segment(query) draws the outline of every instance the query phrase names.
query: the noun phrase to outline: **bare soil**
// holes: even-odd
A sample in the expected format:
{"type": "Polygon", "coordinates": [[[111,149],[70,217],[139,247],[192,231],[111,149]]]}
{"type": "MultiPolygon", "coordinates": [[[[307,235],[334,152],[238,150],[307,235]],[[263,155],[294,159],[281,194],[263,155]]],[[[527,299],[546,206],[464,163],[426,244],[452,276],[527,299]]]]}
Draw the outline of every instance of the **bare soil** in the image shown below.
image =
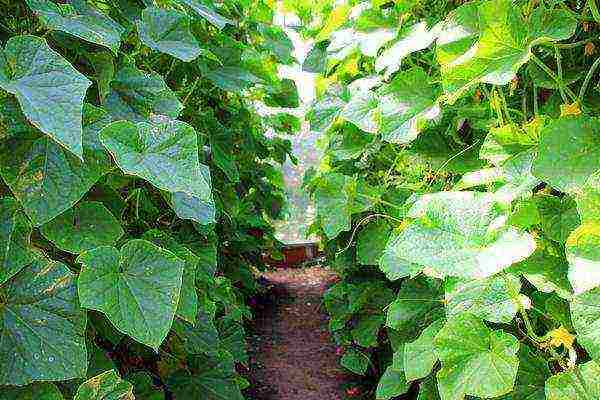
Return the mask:
{"type": "Polygon", "coordinates": [[[250,360],[249,380],[252,386],[244,393],[248,399],[259,400],[341,400],[346,398],[344,394],[344,385],[350,378],[339,365],[340,356],[336,354],[336,347],[328,333],[328,317],[321,303],[324,292],[336,279],[336,275],[329,270],[319,267],[299,269],[286,269],[265,273],[262,281],[268,288],[266,294],[259,298],[255,307],[255,318],[250,328],[249,346],[250,360]]]}

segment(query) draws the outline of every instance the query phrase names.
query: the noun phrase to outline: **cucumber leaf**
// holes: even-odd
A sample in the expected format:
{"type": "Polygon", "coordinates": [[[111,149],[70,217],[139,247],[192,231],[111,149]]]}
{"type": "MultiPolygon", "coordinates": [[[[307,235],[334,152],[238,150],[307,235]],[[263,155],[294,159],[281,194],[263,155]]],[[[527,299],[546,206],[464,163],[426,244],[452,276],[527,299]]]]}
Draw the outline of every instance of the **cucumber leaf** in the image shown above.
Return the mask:
{"type": "Polygon", "coordinates": [[[12,37],[7,41],[4,50],[0,52],[0,87],[16,96],[24,114],[31,123],[77,157],[83,160],[82,117],[83,101],[91,82],[60,55],[50,48],[44,39],[34,36],[25,35],[12,37]]]}
{"type": "Polygon", "coordinates": [[[74,276],[64,264],[40,258],[15,275],[0,288],[0,296],[3,300],[3,305],[0,311],[0,385],[24,385],[37,381],[46,381],[65,380],[85,377],[87,366],[87,356],[85,340],[86,320],[86,313],[80,306],[77,296],[74,276]]]}
{"type": "Polygon", "coordinates": [[[157,350],[169,331],[179,302],[184,262],[170,252],[143,240],[129,240],[120,250],[109,246],[99,247],[80,254],[77,260],[83,267],[78,279],[78,290],[82,307],[103,312],[117,329],[141,343],[157,350]]]}

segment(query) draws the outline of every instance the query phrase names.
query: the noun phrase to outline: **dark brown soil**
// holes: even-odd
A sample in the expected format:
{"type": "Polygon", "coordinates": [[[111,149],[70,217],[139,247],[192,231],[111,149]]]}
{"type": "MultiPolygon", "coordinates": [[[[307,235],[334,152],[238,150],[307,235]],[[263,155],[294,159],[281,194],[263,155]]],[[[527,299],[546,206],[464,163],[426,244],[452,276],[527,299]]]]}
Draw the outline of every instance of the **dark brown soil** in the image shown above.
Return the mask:
{"type": "Polygon", "coordinates": [[[247,399],[260,400],[340,400],[345,398],[343,385],[349,378],[339,366],[339,356],[328,332],[328,318],[321,304],[323,293],[337,278],[331,271],[318,267],[313,268],[280,270],[264,274],[264,282],[270,289],[258,302],[249,340],[250,354],[250,375],[251,387],[245,392],[247,399]]]}

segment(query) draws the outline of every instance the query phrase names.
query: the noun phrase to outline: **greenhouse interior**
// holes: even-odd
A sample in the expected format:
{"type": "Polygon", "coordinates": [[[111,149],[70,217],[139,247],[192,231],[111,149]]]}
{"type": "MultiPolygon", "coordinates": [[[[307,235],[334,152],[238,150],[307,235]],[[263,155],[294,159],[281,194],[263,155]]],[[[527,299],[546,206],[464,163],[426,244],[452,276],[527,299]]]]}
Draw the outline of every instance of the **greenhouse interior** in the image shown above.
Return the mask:
{"type": "Polygon", "coordinates": [[[0,400],[600,400],[600,3],[589,0],[0,0],[0,400]]]}

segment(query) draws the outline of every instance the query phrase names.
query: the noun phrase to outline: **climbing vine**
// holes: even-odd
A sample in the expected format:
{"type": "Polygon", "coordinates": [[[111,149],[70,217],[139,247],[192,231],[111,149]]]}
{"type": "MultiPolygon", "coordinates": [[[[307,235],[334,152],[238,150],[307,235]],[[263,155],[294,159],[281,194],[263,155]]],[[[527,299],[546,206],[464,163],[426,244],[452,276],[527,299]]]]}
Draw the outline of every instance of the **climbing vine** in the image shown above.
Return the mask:
{"type": "Polygon", "coordinates": [[[277,107],[297,107],[298,99],[294,82],[278,78],[277,65],[293,63],[291,40],[273,22],[274,11],[269,2],[232,0],[216,3],[193,0],[0,0],[0,22],[0,340],[0,397],[17,399],[241,399],[246,382],[235,369],[247,363],[243,322],[252,315],[243,300],[256,289],[253,270],[261,265],[262,254],[278,249],[270,221],[280,216],[284,201],[280,164],[290,157],[289,141],[264,135],[269,128],[293,131],[298,122],[286,114],[263,121],[254,110],[254,101],[277,107]]]}
{"type": "Polygon", "coordinates": [[[590,400],[600,397],[597,377],[600,372],[600,268],[600,134],[597,42],[600,28],[596,1],[376,1],[366,2],[320,2],[317,8],[305,1],[285,3],[305,22],[301,32],[315,42],[302,68],[317,74],[318,99],[309,114],[311,129],[322,133],[325,153],[320,165],[306,175],[306,185],[316,202],[317,218],[311,229],[322,237],[329,263],[343,277],[324,297],[330,316],[330,328],[344,352],[341,364],[354,373],[373,377],[377,384],[352,393],[365,398],[390,399],[412,391],[421,399],[461,400],[471,398],[590,400]]]}

